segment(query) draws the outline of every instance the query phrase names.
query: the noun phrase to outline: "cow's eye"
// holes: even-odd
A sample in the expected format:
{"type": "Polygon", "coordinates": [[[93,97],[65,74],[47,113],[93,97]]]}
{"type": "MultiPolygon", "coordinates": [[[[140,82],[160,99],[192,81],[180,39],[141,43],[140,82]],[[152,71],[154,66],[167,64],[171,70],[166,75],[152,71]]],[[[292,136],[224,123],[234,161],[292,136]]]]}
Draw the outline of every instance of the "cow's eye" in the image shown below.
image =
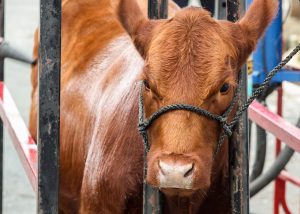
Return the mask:
{"type": "Polygon", "coordinates": [[[146,80],[144,80],[144,85],[146,90],[150,90],[150,86],[148,81],[146,80]]]}
{"type": "Polygon", "coordinates": [[[230,85],[228,83],[224,83],[221,88],[220,91],[221,94],[225,94],[228,93],[229,89],[230,89],[230,85]]]}

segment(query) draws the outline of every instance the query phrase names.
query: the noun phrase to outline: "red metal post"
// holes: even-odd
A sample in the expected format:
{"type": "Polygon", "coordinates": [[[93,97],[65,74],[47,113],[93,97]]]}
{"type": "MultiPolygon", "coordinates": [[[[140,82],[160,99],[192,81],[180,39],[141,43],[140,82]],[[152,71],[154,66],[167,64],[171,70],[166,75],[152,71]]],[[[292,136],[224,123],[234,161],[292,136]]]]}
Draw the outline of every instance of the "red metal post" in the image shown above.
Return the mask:
{"type": "MultiPolygon", "coordinates": [[[[256,101],[254,101],[251,105],[248,110],[249,114],[249,118],[267,131],[271,133],[279,139],[279,144],[277,141],[276,150],[276,157],[280,151],[280,141],[284,142],[284,143],[297,152],[300,152],[300,130],[297,126],[293,125],[285,120],[279,115],[270,111],[264,106],[256,101]]],[[[279,213],[279,205],[281,205],[283,209],[287,214],[291,213],[288,208],[286,203],[285,196],[285,186],[287,181],[295,185],[300,187],[300,180],[289,175],[286,171],[282,171],[276,181],[274,195],[274,213],[277,214],[279,213]]],[[[281,114],[282,112],[282,95],[283,91],[280,89],[278,93],[278,113],[281,114]]]]}
{"type": "MultiPolygon", "coordinates": [[[[282,181],[277,178],[275,181],[274,186],[274,200],[273,204],[274,214],[279,214],[279,210],[281,201],[281,195],[285,193],[285,186],[284,181],[282,181]]],[[[277,99],[277,114],[280,116],[282,116],[282,87],[281,87],[276,91],[278,92],[277,99]]],[[[276,156],[277,157],[280,152],[281,148],[281,142],[277,137],[276,140],[276,148],[275,152],[276,156]]]]}
{"type": "MultiPolygon", "coordinates": [[[[288,208],[287,206],[285,194],[286,186],[286,181],[281,179],[279,177],[275,180],[274,189],[274,202],[273,206],[274,210],[274,214],[279,214],[279,209],[281,204],[282,206],[282,207],[286,214],[290,214],[291,213],[288,208]]],[[[280,116],[282,116],[283,108],[283,101],[282,103],[283,95],[283,90],[282,86],[277,89],[278,94],[277,97],[277,114],[280,116]]],[[[278,156],[281,150],[281,143],[280,139],[277,138],[276,141],[276,149],[275,154],[276,152],[276,157],[278,156]]]]}
{"type": "MultiPolygon", "coordinates": [[[[278,95],[277,96],[277,114],[282,117],[283,107],[282,101],[283,97],[283,89],[281,85],[277,90],[278,95]]],[[[277,157],[281,150],[281,143],[280,139],[276,138],[276,157],[277,157]]]]}

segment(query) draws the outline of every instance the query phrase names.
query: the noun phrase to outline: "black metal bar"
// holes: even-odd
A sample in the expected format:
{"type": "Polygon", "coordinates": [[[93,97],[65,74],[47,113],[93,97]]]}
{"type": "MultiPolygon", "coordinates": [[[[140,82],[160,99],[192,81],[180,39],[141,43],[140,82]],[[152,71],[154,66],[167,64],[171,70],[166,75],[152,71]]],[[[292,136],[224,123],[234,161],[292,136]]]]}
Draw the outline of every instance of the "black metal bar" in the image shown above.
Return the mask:
{"type": "MultiPolygon", "coordinates": [[[[231,209],[232,213],[245,214],[249,214],[249,153],[248,130],[248,117],[247,112],[244,112],[238,123],[235,131],[232,138],[230,139],[229,150],[230,181],[231,197],[231,209]]],[[[227,0],[227,18],[229,21],[236,22],[239,18],[239,0],[227,0]]],[[[244,65],[241,72],[242,84],[243,86],[240,95],[238,105],[240,106],[246,101],[247,97],[247,69],[245,65],[244,65]]]]}
{"type": "Polygon", "coordinates": [[[201,6],[205,9],[210,11],[212,15],[213,16],[214,16],[216,9],[216,4],[218,4],[218,1],[222,1],[220,0],[200,0],[201,4],[201,6]]]}
{"type": "Polygon", "coordinates": [[[38,213],[43,214],[52,213],[50,214],[58,213],[59,174],[59,153],[60,103],[60,73],[61,51],[61,0],[40,0],[40,36],[39,59],[39,93],[38,146],[38,213]]]}
{"type": "Polygon", "coordinates": [[[178,6],[182,8],[187,6],[188,4],[188,0],[173,0],[178,6]]]}
{"type": "MultiPolygon", "coordinates": [[[[232,213],[247,214],[249,213],[249,153],[248,130],[248,116],[246,111],[240,119],[232,138],[230,139],[229,154],[230,178],[231,200],[231,205],[232,213]]],[[[247,96],[247,89],[241,91],[239,103],[237,104],[241,105],[246,100],[247,96]]],[[[247,73],[245,67],[241,72],[243,73],[241,78],[243,78],[242,84],[247,87],[247,73]]]]}
{"type": "Polygon", "coordinates": [[[232,21],[230,22],[234,22],[238,21],[239,17],[239,7],[240,3],[239,0],[227,0],[227,20],[232,21]]]}
{"type": "MultiPolygon", "coordinates": [[[[147,171],[147,160],[146,156],[147,154],[145,150],[144,155],[144,173],[143,194],[143,213],[146,214],[158,214],[162,213],[162,203],[163,197],[159,190],[147,184],[145,180],[147,171]]],[[[148,17],[151,19],[164,19],[168,17],[168,0],[148,0],[148,17]]]]}
{"type": "Polygon", "coordinates": [[[151,19],[166,19],[168,16],[168,0],[148,0],[148,17],[151,19]]]}
{"type": "Polygon", "coordinates": [[[158,189],[153,187],[146,183],[146,180],[145,180],[147,172],[147,159],[146,157],[147,155],[145,150],[144,155],[144,173],[143,192],[143,214],[161,214],[162,212],[162,202],[163,198],[162,194],[158,189]]]}
{"type": "MultiPolygon", "coordinates": [[[[0,121],[0,214],[2,214],[3,194],[3,123],[1,119],[0,121]]],[[[5,0],[0,0],[0,37],[4,38],[5,35],[4,34],[5,27],[4,26],[5,8],[5,0]]],[[[4,81],[4,58],[0,58],[0,81],[4,81]]]]}

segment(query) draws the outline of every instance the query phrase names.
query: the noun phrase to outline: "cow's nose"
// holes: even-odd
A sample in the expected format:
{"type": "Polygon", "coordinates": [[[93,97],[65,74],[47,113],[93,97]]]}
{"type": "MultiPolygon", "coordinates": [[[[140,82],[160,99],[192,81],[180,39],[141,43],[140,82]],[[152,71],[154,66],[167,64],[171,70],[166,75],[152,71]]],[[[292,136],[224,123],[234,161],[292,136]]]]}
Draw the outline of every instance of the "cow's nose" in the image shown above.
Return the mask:
{"type": "Polygon", "coordinates": [[[184,164],[184,165],[176,163],[168,163],[160,160],[158,164],[159,166],[160,171],[159,175],[160,187],[163,188],[178,188],[191,189],[192,187],[192,176],[194,169],[194,164],[192,163],[184,164]]]}

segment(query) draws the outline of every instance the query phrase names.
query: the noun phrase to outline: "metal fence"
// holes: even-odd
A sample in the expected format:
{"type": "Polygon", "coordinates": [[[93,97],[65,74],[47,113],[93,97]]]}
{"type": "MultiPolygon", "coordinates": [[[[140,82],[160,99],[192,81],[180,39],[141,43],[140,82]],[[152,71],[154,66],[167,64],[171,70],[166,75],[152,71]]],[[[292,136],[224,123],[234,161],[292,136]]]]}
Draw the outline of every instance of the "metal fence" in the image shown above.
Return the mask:
{"type": "Polygon", "coordinates": [[[61,0],[40,0],[40,35],[39,58],[39,94],[38,139],[38,213],[58,213],[59,174],[59,150],[60,116],[60,76],[61,54],[61,0]]]}
{"type": "MultiPolygon", "coordinates": [[[[38,135],[38,173],[37,177],[28,157],[25,154],[23,164],[30,168],[32,172],[27,173],[31,179],[34,187],[34,182],[38,182],[37,188],[38,204],[37,213],[58,213],[59,201],[59,147],[60,113],[60,85],[61,43],[61,0],[40,0],[40,38],[39,61],[39,90],[38,135]]],[[[231,199],[232,213],[249,213],[248,152],[248,137],[247,114],[245,113],[239,123],[233,137],[230,141],[230,171],[231,199]]],[[[153,19],[167,18],[167,0],[148,0],[149,4],[148,16],[153,19]]],[[[161,213],[161,198],[158,190],[154,190],[157,198],[158,203],[154,206],[147,201],[153,192],[152,188],[146,185],[144,188],[144,213],[161,213]]],[[[239,4],[239,0],[227,0],[227,19],[235,22],[238,18],[239,4]]],[[[4,38],[4,0],[0,0],[0,36],[4,38]]],[[[243,103],[246,98],[247,85],[246,70],[243,68],[243,92],[240,98],[239,104],[243,103]]],[[[0,151],[1,173],[2,175],[2,164],[3,134],[2,121],[0,124],[0,151]]],[[[0,81],[3,81],[3,57],[0,61],[0,81]]],[[[19,152],[24,153],[25,144],[22,144],[19,152]]],[[[2,193],[2,176],[0,174],[1,184],[0,189],[2,193]]]]}

